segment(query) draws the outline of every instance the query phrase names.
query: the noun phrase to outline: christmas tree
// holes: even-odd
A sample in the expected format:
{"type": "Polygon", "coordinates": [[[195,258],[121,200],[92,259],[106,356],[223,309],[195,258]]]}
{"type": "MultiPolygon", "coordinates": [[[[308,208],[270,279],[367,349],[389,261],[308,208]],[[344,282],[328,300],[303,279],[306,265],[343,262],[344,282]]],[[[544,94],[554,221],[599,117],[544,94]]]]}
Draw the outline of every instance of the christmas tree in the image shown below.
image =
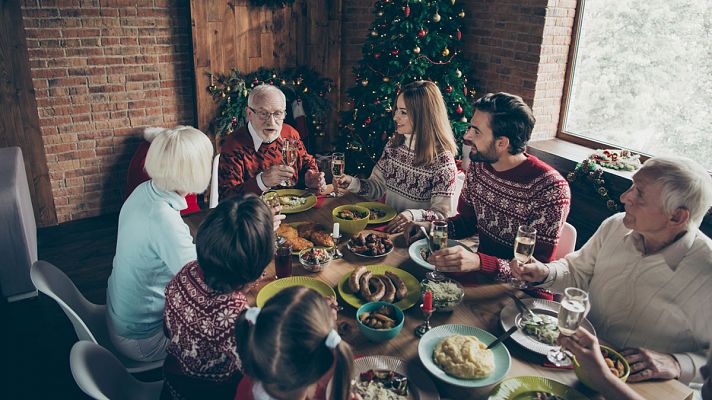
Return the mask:
{"type": "Polygon", "coordinates": [[[472,102],[475,90],[467,87],[468,66],[461,53],[462,23],[465,13],[458,0],[379,0],[374,7],[375,19],[363,48],[363,58],[354,69],[355,85],[347,90],[354,108],[342,113],[341,135],[338,147],[346,152],[347,170],[353,174],[368,175],[380,156],[387,141],[394,131],[395,125],[392,119],[392,113],[400,87],[416,80],[430,80],[438,85],[444,97],[457,142],[461,145],[462,137],[472,115],[472,102]]]}

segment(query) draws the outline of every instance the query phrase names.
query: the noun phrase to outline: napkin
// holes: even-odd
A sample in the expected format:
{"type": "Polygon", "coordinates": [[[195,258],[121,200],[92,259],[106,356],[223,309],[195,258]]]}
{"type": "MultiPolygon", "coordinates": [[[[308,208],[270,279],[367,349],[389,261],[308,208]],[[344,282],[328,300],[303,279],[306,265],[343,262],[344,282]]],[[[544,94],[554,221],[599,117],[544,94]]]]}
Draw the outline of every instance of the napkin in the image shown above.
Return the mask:
{"type": "Polygon", "coordinates": [[[385,232],[386,226],[387,228],[388,223],[381,223],[383,224],[376,225],[372,225],[367,227],[367,229],[381,232],[385,232]]]}
{"type": "Polygon", "coordinates": [[[325,199],[329,196],[325,195],[320,195],[318,196],[317,197],[317,201],[314,207],[314,208],[318,208],[322,207],[325,201],[325,199]]]}

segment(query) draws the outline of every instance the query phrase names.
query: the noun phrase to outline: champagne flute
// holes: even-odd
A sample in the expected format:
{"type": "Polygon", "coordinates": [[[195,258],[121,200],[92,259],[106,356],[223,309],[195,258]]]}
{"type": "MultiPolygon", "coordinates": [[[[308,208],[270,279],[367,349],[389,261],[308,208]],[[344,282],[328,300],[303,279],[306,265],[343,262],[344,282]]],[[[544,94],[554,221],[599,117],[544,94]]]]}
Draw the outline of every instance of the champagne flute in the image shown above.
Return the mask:
{"type": "MultiPolygon", "coordinates": [[[[514,258],[520,263],[525,263],[529,262],[534,251],[536,240],[536,229],[528,225],[520,225],[518,229],[514,244],[514,258]]],[[[510,279],[511,286],[516,289],[523,289],[527,287],[527,283],[513,276],[510,279]]]]}
{"type": "Polygon", "coordinates": [[[331,162],[332,176],[333,196],[338,197],[342,195],[339,191],[339,179],[344,176],[345,166],[345,154],[341,152],[336,152],[332,154],[331,162]]]}
{"type": "MultiPolygon", "coordinates": [[[[430,236],[428,239],[430,242],[430,250],[434,252],[448,247],[448,222],[445,220],[432,221],[430,236]]],[[[434,270],[425,274],[429,280],[436,281],[442,281],[446,279],[446,275],[436,270],[434,270]]]]}
{"type": "MultiPolygon", "coordinates": [[[[585,317],[588,305],[588,292],[574,287],[570,287],[565,289],[558,315],[558,326],[560,335],[569,336],[573,335],[585,317]]],[[[561,346],[550,350],[547,355],[547,359],[553,364],[558,367],[571,365],[571,360],[567,353],[562,350],[561,346]]]]}
{"type": "MultiPolygon", "coordinates": [[[[261,198],[266,205],[272,210],[280,206],[281,206],[279,194],[275,190],[271,190],[262,194],[261,198]]],[[[280,236],[275,236],[275,244],[277,245],[281,244],[284,240],[284,238],[280,236]]],[[[280,215],[282,211],[279,211],[273,215],[280,215]]]]}
{"type": "MultiPolygon", "coordinates": [[[[297,145],[295,141],[288,139],[284,139],[282,149],[283,163],[288,166],[294,167],[296,163],[297,153],[297,145]]],[[[292,177],[285,181],[281,183],[281,186],[288,187],[294,186],[296,183],[292,177]]]]}

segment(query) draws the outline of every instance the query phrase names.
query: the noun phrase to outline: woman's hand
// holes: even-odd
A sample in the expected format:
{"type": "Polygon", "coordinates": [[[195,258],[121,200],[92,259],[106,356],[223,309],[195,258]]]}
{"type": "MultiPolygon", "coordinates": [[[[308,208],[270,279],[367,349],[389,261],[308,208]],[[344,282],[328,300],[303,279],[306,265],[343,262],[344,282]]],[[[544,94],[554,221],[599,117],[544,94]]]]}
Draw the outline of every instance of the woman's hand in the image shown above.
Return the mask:
{"type": "Polygon", "coordinates": [[[399,214],[392,220],[388,224],[384,230],[388,233],[396,233],[403,232],[408,225],[413,219],[413,215],[410,211],[406,210],[399,214]]]}
{"type": "Polygon", "coordinates": [[[431,227],[431,222],[427,221],[422,222],[411,222],[405,227],[404,232],[404,237],[408,245],[420,239],[425,237],[420,228],[421,226],[425,228],[429,232],[431,227]]]}

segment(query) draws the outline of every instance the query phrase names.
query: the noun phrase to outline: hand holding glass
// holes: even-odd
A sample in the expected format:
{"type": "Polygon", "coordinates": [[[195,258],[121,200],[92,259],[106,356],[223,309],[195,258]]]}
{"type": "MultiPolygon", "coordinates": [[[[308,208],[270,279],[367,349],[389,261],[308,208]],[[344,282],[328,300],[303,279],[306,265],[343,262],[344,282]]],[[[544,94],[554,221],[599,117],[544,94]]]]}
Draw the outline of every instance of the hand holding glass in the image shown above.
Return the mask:
{"type": "MultiPolygon", "coordinates": [[[[429,239],[430,243],[430,250],[434,252],[437,251],[448,248],[448,222],[445,220],[432,221],[430,235],[429,239]]],[[[430,280],[437,281],[441,281],[446,279],[445,275],[435,269],[434,271],[426,273],[426,277],[430,280]]]]}
{"type": "MultiPolygon", "coordinates": [[[[518,262],[523,264],[529,262],[533,254],[536,241],[536,229],[528,225],[520,225],[518,229],[514,244],[514,257],[518,262]]],[[[510,283],[514,288],[519,289],[526,288],[527,283],[519,279],[512,276],[510,279],[510,283]]]]}
{"type": "MultiPolygon", "coordinates": [[[[588,293],[580,289],[574,287],[570,287],[565,289],[558,316],[558,326],[560,335],[569,336],[573,335],[585,317],[588,304],[588,293]]],[[[571,364],[571,360],[560,346],[549,351],[546,358],[552,363],[558,367],[567,366],[571,364]]]]}

